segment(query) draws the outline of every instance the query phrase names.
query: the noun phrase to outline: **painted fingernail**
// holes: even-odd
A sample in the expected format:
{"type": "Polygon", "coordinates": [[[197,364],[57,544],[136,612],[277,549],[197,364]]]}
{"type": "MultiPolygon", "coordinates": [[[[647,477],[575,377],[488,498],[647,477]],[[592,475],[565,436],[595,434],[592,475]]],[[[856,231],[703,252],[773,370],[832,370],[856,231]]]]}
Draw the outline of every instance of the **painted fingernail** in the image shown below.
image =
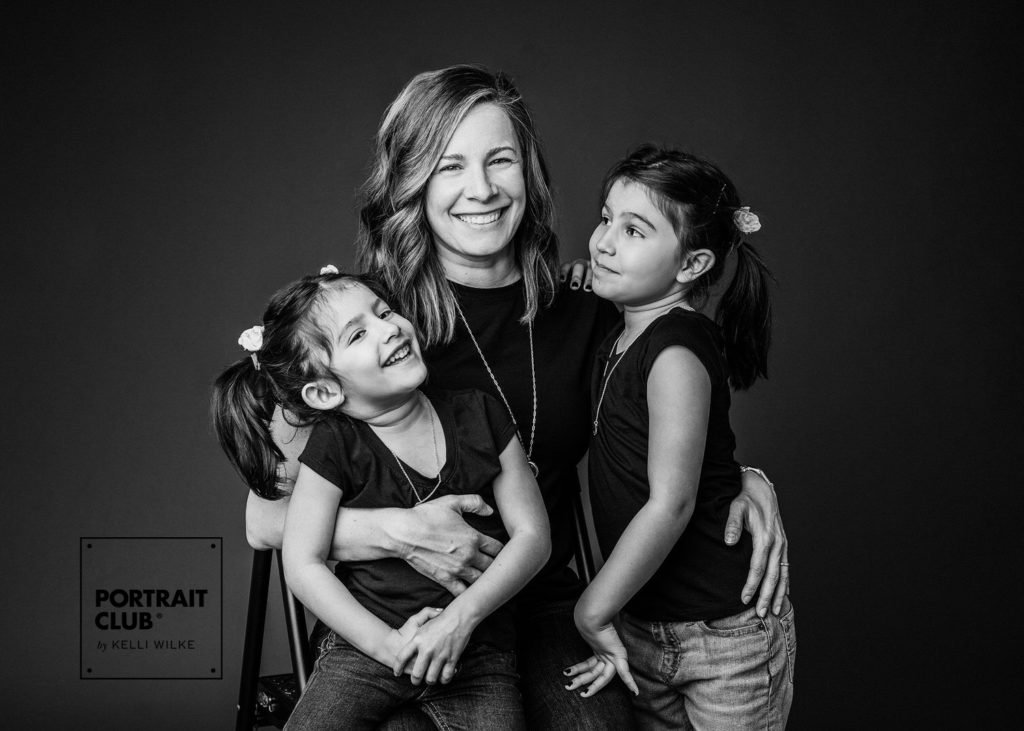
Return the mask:
{"type": "Polygon", "coordinates": [[[566,690],[571,690],[573,689],[571,684],[569,684],[564,686],[566,690]]]}
{"type": "Polygon", "coordinates": [[[564,675],[569,675],[571,668],[566,668],[562,671],[564,675]]]}
{"type": "Polygon", "coordinates": [[[580,287],[579,283],[574,281],[570,285],[571,290],[576,290],[580,287]]]}
{"type": "Polygon", "coordinates": [[[584,290],[588,292],[592,291],[592,286],[588,284],[584,286],[584,290]]]}

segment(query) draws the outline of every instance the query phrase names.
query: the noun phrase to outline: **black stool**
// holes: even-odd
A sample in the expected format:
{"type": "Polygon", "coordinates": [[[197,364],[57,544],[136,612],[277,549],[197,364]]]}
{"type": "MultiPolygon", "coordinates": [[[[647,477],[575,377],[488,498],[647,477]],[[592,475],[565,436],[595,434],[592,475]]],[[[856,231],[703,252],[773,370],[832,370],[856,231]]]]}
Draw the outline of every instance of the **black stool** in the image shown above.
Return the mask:
{"type": "Polygon", "coordinates": [[[305,687],[312,668],[312,662],[303,607],[286,586],[280,551],[262,550],[254,551],[246,625],[236,722],[236,731],[250,731],[255,727],[271,725],[281,728],[305,687]],[[259,677],[272,557],[275,552],[277,557],[293,673],[259,677]]]}

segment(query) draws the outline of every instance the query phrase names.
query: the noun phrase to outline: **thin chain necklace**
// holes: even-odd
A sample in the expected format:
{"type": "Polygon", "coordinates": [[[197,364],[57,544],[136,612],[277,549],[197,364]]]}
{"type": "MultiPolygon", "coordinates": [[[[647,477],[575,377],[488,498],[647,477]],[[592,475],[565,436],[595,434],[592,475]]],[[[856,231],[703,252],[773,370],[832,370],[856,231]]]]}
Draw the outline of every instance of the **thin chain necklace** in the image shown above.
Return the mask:
{"type": "Polygon", "coordinates": [[[532,321],[528,323],[528,332],[530,351],[531,379],[532,387],[532,415],[529,446],[525,444],[519,431],[515,416],[503,391],[472,331],[457,299],[453,297],[457,312],[470,337],[472,342],[480,357],[488,373],[517,428],[517,436],[526,453],[527,462],[535,478],[539,475],[539,469],[536,463],[532,461],[532,453],[534,445],[537,416],[537,385],[536,381],[532,321]]]}
{"type": "Polygon", "coordinates": [[[599,427],[600,410],[612,375],[615,369],[624,358],[626,353],[635,340],[621,353],[609,370],[609,366],[612,357],[618,347],[621,337],[625,332],[625,328],[616,339],[609,353],[609,357],[606,361],[602,375],[603,385],[595,411],[595,417],[593,422],[592,435],[596,437],[599,427]]]}
{"type": "Polygon", "coordinates": [[[431,490],[425,497],[421,497],[415,485],[402,464],[396,453],[381,438],[381,441],[391,454],[399,468],[412,490],[416,498],[416,505],[420,504],[430,499],[440,486],[441,482],[441,459],[439,454],[435,424],[434,411],[428,400],[426,407],[430,420],[434,451],[435,460],[437,465],[437,481],[431,490]]]}

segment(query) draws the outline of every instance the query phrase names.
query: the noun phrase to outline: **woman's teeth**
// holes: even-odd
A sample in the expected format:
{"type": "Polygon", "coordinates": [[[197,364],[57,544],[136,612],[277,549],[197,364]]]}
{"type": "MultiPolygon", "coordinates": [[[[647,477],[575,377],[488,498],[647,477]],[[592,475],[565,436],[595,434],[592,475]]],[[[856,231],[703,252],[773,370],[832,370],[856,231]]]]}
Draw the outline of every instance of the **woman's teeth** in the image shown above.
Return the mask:
{"type": "Polygon", "coordinates": [[[403,346],[384,362],[384,366],[386,367],[402,361],[409,357],[411,350],[409,346],[403,346]]]}
{"type": "Polygon", "coordinates": [[[475,225],[485,225],[497,221],[503,213],[504,209],[485,214],[458,214],[456,217],[463,222],[475,225]]]}

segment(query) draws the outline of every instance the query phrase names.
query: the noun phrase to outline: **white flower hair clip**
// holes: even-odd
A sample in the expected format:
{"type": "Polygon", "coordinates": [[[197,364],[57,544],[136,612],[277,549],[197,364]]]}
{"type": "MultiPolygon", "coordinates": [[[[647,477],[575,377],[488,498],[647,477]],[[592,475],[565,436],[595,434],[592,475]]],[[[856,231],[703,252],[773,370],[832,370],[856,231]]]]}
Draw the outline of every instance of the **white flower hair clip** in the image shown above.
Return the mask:
{"type": "Polygon", "coordinates": [[[264,325],[256,325],[242,332],[238,339],[238,343],[242,348],[248,352],[256,370],[260,370],[260,365],[256,353],[263,348],[263,341],[264,325]]]}
{"type": "Polygon", "coordinates": [[[748,234],[756,232],[761,229],[761,224],[757,215],[751,212],[749,206],[744,206],[736,209],[733,213],[733,221],[736,228],[743,234],[748,234]]]}
{"type": "Polygon", "coordinates": [[[339,274],[339,270],[333,264],[329,264],[322,267],[319,272],[320,276],[330,274],[336,275],[339,274]]]}

